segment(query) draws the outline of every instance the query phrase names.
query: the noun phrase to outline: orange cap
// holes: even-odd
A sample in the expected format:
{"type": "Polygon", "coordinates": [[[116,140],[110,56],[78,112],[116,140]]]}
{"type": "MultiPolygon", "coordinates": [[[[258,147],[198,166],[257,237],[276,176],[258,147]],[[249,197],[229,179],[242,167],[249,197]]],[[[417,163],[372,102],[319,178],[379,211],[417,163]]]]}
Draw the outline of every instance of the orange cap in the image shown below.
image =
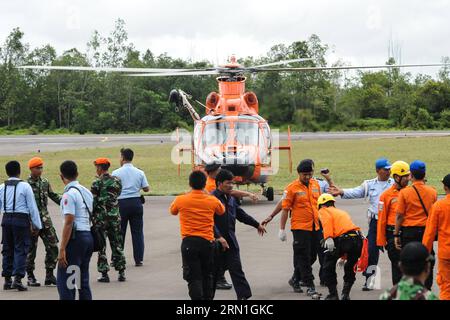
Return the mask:
{"type": "Polygon", "coordinates": [[[38,157],[34,157],[30,159],[28,163],[28,166],[30,169],[35,167],[42,166],[44,163],[42,159],[38,157]]]}
{"type": "Polygon", "coordinates": [[[95,165],[105,164],[109,164],[110,166],[110,162],[108,158],[97,158],[94,162],[95,165]]]}

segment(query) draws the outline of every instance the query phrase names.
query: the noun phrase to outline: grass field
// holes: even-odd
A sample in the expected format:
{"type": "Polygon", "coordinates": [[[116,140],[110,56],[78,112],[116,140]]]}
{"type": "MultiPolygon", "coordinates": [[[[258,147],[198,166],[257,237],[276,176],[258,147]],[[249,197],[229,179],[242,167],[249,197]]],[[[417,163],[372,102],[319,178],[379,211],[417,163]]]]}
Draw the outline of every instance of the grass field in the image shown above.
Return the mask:
{"type": "MultiPolygon", "coordinates": [[[[275,188],[276,192],[280,193],[287,184],[296,178],[295,166],[302,158],[310,158],[315,160],[317,169],[324,167],[329,168],[337,185],[345,187],[358,186],[363,180],[375,177],[374,162],[376,158],[384,156],[392,161],[401,160],[409,162],[416,159],[421,159],[427,163],[428,170],[427,174],[428,183],[436,187],[439,193],[444,193],[440,181],[445,174],[450,173],[450,137],[434,137],[430,138],[369,139],[363,140],[335,140],[301,141],[293,142],[293,152],[294,170],[291,175],[288,169],[287,152],[280,152],[280,169],[277,175],[272,178],[269,184],[275,188]]],[[[170,157],[172,144],[145,146],[131,146],[135,152],[135,165],[146,172],[151,188],[151,195],[160,195],[177,194],[188,190],[187,179],[190,169],[189,165],[183,165],[181,177],[177,173],[177,167],[171,161],[170,157]]],[[[44,175],[49,178],[55,190],[61,193],[63,186],[58,173],[59,164],[64,160],[70,159],[78,162],[80,175],[80,182],[86,186],[90,185],[95,176],[95,169],[92,163],[94,159],[101,156],[110,158],[113,162],[112,167],[116,169],[119,165],[119,147],[101,149],[97,148],[45,153],[39,154],[46,161],[44,175]]],[[[0,157],[0,181],[5,180],[4,165],[8,160],[16,159],[22,163],[22,179],[26,178],[28,173],[27,164],[28,159],[36,154],[30,154],[14,157],[0,157]]],[[[251,190],[259,190],[258,186],[251,186],[251,190]]]]}

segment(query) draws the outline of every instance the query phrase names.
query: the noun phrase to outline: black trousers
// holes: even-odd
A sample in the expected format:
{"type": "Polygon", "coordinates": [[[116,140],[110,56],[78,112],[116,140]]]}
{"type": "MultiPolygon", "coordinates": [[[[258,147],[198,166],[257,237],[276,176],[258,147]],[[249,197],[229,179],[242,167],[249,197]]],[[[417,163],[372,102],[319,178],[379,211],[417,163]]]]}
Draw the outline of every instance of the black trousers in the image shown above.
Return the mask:
{"type": "Polygon", "coordinates": [[[294,240],[293,244],[294,262],[294,280],[300,280],[305,283],[306,286],[314,286],[314,277],[312,271],[312,266],[319,256],[319,261],[321,265],[321,269],[319,272],[320,279],[323,280],[323,269],[322,269],[324,258],[323,249],[321,248],[320,241],[324,238],[321,230],[316,231],[296,230],[292,230],[294,240]]]}
{"type": "MultiPolygon", "coordinates": [[[[324,274],[323,270],[324,258],[324,247],[323,249],[320,242],[323,238],[322,230],[317,231],[315,236],[315,240],[310,243],[313,247],[311,251],[311,265],[313,265],[318,257],[320,266],[319,271],[319,278],[321,283],[324,282],[324,274]]],[[[302,279],[300,269],[298,266],[298,254],[297,256],[294,249],[293,256],[293,260],[294,270],[292,278],[294,282],[298,282],[302,279]]],[[[313,274],[313,281],[315,278],[313,274]]]]}
{"type": "Polygon", "coordinates": [[[212,300],[214,297],[215,284],[214,279],[214,254],[215,246],[214,241],[209,241],[200,237],[185,237],[182,242],[181,248],[183,268],[183,279],[188,282],[189,297],[193,300],[212,300]]]}
{"type": "Polygon", "coordinates": [[[335,245],[335,251],[325,253],[324,270],[325,283],[327,287],[332,287],[337,285],[336,264],[339,258],[345,254],[348,256],[344,268],[344,282],[352,284],[355,282],[356,276],[354,269],[354,267],[358,260],[361,254],[362,246],[363,242],[361,236],[349,236],[347,237],[339,237],[334,239],[335,245]]]}
{"type": "MultiPolygon", "coordinates": [[[[413,242],[422,242],[423,237],[425,229],[425,227],[402,227],[401,232],[401,246],[403,247],[407,245],[408,243],[413,242]]],[[[434,260],[432,263],[431,261],[431,268],[429,276],[425,282],[425,287],[430,290],[432,286],[433,282],[433,269],[435,264],[434,260]]],[[[434,251],[430,252],[433,256],[435,255],[434,251]]]]}
{"type": "Polygon", "coordinates": [[[144,257],[144,244],[143,221],[143,206],[140,198],[130,198],[126,199],[119,200],[119,209],[121,217],[121,231],[123,239],[123,249],[125,241],[128,222],[130,225],[133,248],[133,256],[136,263],[142,262],[144,257]]]}
{"type": "Polygon", "coordinates": [[[225,252],[221,251],[221,247],[218,245],[217,252],[215,263],[215,269],[216,279],[224,270],[228,270],[232,281],[233,286],[235,290],[236,294],[238,300],[249,299],[252,295],[251,289],[249,284],[246,278],[243,270],[241,261],[240,256],[240,249],[232,247],[225,252]]]}
{"type": "Polygon", "coordinates": [[[401,280],[402,274],[399,267],[400,254],[400,250],[396,249],[395,244],[395,239],[393,235],[394,234],[393,227],[392,227],[386,230],[386,236],[387,244],[385,249],[387,250],[388,256],[391,262],[392,280],[393,285],[395,285],[401,280]]]}

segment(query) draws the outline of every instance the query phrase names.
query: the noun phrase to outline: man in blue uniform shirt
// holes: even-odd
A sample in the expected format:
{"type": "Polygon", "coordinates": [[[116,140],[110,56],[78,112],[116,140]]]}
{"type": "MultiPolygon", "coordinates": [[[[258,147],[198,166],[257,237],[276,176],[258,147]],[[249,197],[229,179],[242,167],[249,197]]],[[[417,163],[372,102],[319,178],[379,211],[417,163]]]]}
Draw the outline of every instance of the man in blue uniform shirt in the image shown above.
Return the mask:
{"type": "Polygon", "coordinates": [[[127,227],[129,221],[131,230],[133,249],[133,255],[136,266],[143,266],[144,248],[143,219],[143,203],[140,192],[141,188],[145,192],[149,192],[149,185],[145,173],[141,170],[133,166],[132,162],[134,157],[134,152],[130,149],[121,149],[121,168],[117,169],[112,172],[112,176],[120,178],[122,185],[122,190],[120,196],[118,197],[119,205],[119,209],[121,217],[121,230],[124,243],[125,241],[127,227]]]}
{"type": "Polygon", "coordinates": [[[0,186],[0,207],[3,214],[2,225],[2,246],[3,264],[2,275],[5,279],[4,290],[15,289],[22,291],[26,291],[27,287],[22,284],[21,279],[25,276],[26,260],[31,244],[31,232],[36,233],[42,228],[42,224],[31,186],[20,179],[20,164],[16,161],[10,161],[5,165],[6,172],[9,178],[5,183],[0,186]],[[14,275],[14,281],[11,280],[14,275]]]}
{"type": "Polygon", "coordinates": [[[335,196],[340,196],[344,199],[359,199],[363,198],[368,200],[369,206],[367,213],[368,214],[369,228],[367,236],[369,244],[369,267],[364,274],[366,278],[366,282],[363,287],[363,291],[369,291],[373,289],[371,285],[367,280],[376,272],[373,268],[377,266],[379,258],[379,250],[384,250],[382,247],[378,248],[376,243],[378,214],[378,205],[381,194],[393,185],[394,181],[390,176],[390,171],[391,165],[388,160],[384,158],[376,159],[375,166],[377,177],[370,180],[365,180],[360,186],[349,189],[342,189],[336,186],[331,186],[328,192],[335,196]]]}
{"type": "Polygon", "coordinates": [[[93,206],[93,197],[90,191],[84,187],[77,181],[78,171],[76,163],[67,159],[60,166],[60,175],[65,187],[60,206],[64,222],[58,259],[57,284],[58,292],[61,300],[75,300],[76,290],[78,290],[80,300],[92,300],[92,295],[89,283],[89,265],[93,250],[94,243],[90,229],[90,217],[93,206]]]}

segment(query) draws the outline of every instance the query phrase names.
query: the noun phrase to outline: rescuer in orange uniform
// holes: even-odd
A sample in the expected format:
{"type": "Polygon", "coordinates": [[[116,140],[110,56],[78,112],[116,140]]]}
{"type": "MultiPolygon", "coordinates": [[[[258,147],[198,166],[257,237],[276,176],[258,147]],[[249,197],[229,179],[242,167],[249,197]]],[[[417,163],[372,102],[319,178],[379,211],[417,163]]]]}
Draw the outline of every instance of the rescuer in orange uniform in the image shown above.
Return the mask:
{"type": "Polygon", "coordinates": [[[223,215],[226,209],[217,198],[205,192],[204,189],[206,182],[206,175],[200,171],[193,171],[189,177],[189,181],[192,191],[184,195],[178,196],[173,202],[170,207],[170,213],[174,215],[179,215],[182,240],[181,250],[183,265],[183,277],[188,283],[189,295],[192,300],[212,300],[214,297],[214,258],[215,242],[213,227],[214,229],[214,214],[223,215]]]}
{"type": "Polygon", "coordinates": [[[436,202],[433,206],[428,219],[423,239],[423,243],[431,253],[433,246],[433,242],[438,235],[438,266],[437,281],[440,291],[440,300],[450,300],[450,174],[447,174],[442,181],[446,195],[446,197],[436,202]]]}
{"type": "MultiPolygon", "coordinates": [[[[425,229],[429,213],[433,204],[437,201],[437,193],[435,189],[429,186],[425,185],[426,166],[424,162],[415,159],[410,165],[412,185],[405,188],[399,192],[395,232],[394,230],[395,246],[399,250],[409,242],[422,242],[425,229]]],[[[431,269],[429,277],[424,285],[431,291],[433,280],[433,274],[434,260],[431,264],[431,269]]]]}
{"type": "Polygon", "coordinates": [[[408,185],[410,176],[410,168],[409,164],[403,161],[397,161],[392,164],[391,170],[391,174],[395,182],[393,185],[380,196],[377,226],[377,247],[385,247],[388,253],[388,256],[391,262],[392,280],[393,285],[395,285],[401,280],[402,274],[399,267],[400,251],[395,247],[394,238],[394,234],[399,192],[408,185]]]}
{"type": "Polygon", "coordinates": [[[319,217],[323,230],[324,245],[325,249],[323,270],[325,283],[329,290],[329,294],[325,300],[339,300],[337,289],[337,285],[336,264],[339,258],[346,254],[346,261],[344,267],[344,283],[341,298],[343,300],[350,300],[350,292],[355,280],[355,274],[354,267],[358,260],[361,254],[363,237],[360,232],[360,228],[353,223],[348,213],[335,207],[335,200],[333,196],[325,193],[320,196],[317,202],[319,217]]]}
{"type": "MultiPolygon", "coordinates": [[[[307,288],[307,295],[314,296],[318,294],[315,289],[312,266],[316,259],[320,249],[320,241],[323,239],[319,224],[317,204],[317,200],[320,195],[320,186],[317,180],[313,179],[314,169],[313,160],[306,159],[301,161],[297,168],[299,178],[294,181],[286,187],[283,195],[282,206],[282,215],[280,221],[280,226],[279,237],[281,241],[286,241],[286,233],[285,229],[289,214],[291,210],[291,217],[290,222],[294,240],[293,245],[295,274],[300,275],[302,281],[307,288]]],[[[302,292],[301,287],[298,292],[302,292]]]]}

